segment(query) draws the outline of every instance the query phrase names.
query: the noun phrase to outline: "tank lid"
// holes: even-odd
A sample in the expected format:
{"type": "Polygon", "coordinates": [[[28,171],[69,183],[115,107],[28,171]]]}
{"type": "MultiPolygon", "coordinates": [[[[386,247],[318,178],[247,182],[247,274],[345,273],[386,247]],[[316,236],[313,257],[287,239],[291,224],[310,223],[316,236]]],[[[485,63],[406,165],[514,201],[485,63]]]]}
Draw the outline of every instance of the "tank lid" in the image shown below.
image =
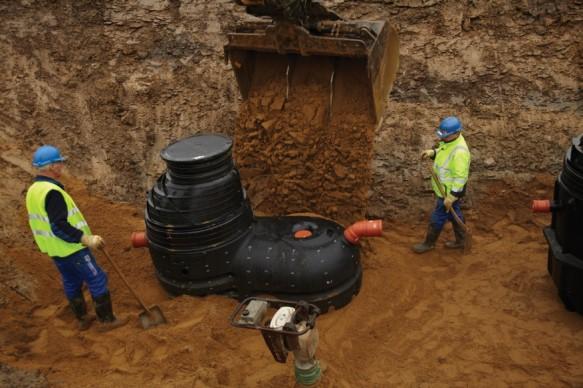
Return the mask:
{"type": "Polygon", "coordinates": [[[171,144],[162,150],[160,154],[163,160],[167,162],[203,162],[229,152],[232,147],[232,140],[227,136],[219,134],[199,134],[183,139],[171,144]]]}

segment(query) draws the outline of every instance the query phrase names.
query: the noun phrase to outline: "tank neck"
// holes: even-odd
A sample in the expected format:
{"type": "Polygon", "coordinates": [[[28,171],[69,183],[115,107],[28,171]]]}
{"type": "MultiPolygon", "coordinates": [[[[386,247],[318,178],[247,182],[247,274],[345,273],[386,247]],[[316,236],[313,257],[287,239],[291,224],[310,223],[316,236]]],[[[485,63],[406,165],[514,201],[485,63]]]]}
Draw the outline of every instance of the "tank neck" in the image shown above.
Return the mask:
{"type": "Polygon", "coordinates": [[[196,135],[179,141],[174,143],[162,150],[161,155],[167,166],[166,176],[169,181],[175,184],[180,184],[184,185],[212,180],[223,176],[234,168],[232,157],[232,140],[226,136],[213,134],[211,135],[196,135]]]}

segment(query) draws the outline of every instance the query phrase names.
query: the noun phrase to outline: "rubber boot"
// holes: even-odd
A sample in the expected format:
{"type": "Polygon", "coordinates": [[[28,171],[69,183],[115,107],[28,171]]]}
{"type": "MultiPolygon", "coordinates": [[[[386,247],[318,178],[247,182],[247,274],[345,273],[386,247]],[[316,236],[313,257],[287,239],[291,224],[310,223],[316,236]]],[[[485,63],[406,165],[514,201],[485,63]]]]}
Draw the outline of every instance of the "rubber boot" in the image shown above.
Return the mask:
{"type": "Polygon", "coordinates": [[[80,331],[84,331],[90,328],[91,324],[95,320],[95,316],[87,314],[87,308],[85,300],[83,294],[79,294],[79,295],[69,300],[69,304],[74,314],[78,321],[78,327],[80,331]]]}
{"type": "Polygon", "coordinates": [[[465,232],[463,228],[456,222],[454,220],[453,225],[453,229],[455,237],[455,241],[448,241],[445,243],[445,247],[451,249],[460,249],[464,247],[465,243],[465,232]]]}
{"type": "Polygon", "coordinates": [[[127,318],[122,319],[118,319],[113,313],[111,298],[109,292],[94,299],[95,305],[95,309],[97,317],[101,324],[97,330],[101,332],[106,332],[115,329],[124,325],[128,322],[127,318]]]}
{"type": "Polygon", "coordinates": [[[429,224],[426,237],[424,242],[417,244],[412,247],[413,251],[419,254],[421,254],[433,249],[441,231],[441,229],[437,229],[433,224],[429,224]]]}

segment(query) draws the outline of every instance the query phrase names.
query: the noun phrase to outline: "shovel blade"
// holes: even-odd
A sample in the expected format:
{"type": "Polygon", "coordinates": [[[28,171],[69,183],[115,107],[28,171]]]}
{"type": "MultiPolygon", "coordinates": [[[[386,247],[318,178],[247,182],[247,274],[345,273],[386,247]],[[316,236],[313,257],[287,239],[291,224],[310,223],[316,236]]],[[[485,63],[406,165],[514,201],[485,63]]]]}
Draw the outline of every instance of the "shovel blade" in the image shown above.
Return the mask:
{"type": "Polygon", "coordinates": [[[148,329],[156,326],[162,324],[166,324],[167,321],[162,311],[159,306],[156,305],[149,308],[149,312],[145,311],[139,314],[139,318],[141,325],[144,329],[148,329]]]}

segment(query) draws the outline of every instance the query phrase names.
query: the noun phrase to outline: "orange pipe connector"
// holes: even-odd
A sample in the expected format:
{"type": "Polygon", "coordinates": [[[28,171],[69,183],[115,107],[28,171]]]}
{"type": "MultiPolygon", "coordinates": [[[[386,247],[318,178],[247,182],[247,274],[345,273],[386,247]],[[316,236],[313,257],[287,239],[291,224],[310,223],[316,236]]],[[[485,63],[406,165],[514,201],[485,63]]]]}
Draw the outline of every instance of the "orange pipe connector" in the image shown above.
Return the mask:
{"type": "Polygon", "coordinates": [[[359,221],[346,228],[344,232],[344,236],[347,241],[352,244],[357,244],[361,237],[377,237],[382,235],[382,220],[367,220],[363,221],[359,221]]]}
{"type": "Polygon", "coordinates": [[[531,208],[534,213],[547,213],[551,212],[552,208],[552,205],[550,200],[533,200],[532,203],[531,208]]]}
{"type": "Polygon", "coordinates": [[[131,243],[134,248],[139,248],[146,247],[148,246],[148,242],[147,238],[146,233],[142,231],[143,232],[132,232],[131,237],[131,243]]]}

